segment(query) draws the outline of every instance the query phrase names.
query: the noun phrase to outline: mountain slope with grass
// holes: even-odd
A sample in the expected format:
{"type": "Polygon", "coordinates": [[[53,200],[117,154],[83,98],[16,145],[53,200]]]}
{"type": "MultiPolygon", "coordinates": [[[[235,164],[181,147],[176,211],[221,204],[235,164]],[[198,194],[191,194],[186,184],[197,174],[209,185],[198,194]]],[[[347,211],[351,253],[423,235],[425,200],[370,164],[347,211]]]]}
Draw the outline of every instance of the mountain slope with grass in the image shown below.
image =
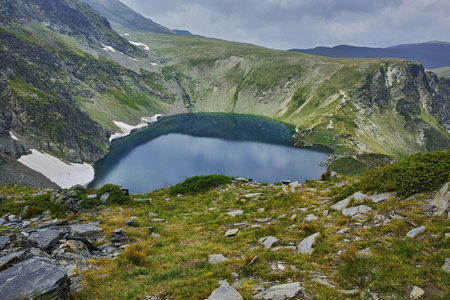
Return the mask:
{"type": "MultiPolygon", "coordinates": [[[[397,59],[348,59],[316,57],[304,54],[272,50],[252,45],[194,36],[145,32],[131,32],[126,36],[120,35],[113,29],[127,21],[123,19],[112,27],[108,20],[84,2],[77,0],[33,1],[27,0],[13,1],[0,0],[0,51],[2,56],[0,74],[0,152],[15,158],[30,153],[30,149],[41,150],[71,162],[95,162],[108,152],[110,134],[119,130],[114,121],[135,125],[141,123],[141,117],[201,112],[220,112],[258,115],[289,123],[297,127],[296,145],[322,144],[333,148],[338,155],[357,157],[366,153],[376,153],[398,159],[412,153],[449,148],[450,138],[450,82],[426,71],[419,63],[397,59]]],[[[115,9],[115,15],[126,14],[127,8],[112,1],[101,3],[115,9]]]]}
{"type": "MultiPolygon", "coordinates": [[[[147,193],[126,196],[118,186],[106,185],[97,191],[78,187],[68,190],[51,192],[11,185],[0,187],[0,247],[3,253],[14,254],[18,247],[27,247],[35,234],[47,229],[55,236],[62,230],[82,232],[82,226],[102,237],[101,241],[90,238],[87,232],[84,238],[61,239],[47,248],[46,261],[56,266],[69,267],[66,271],[71,280],[70,299],[206,299],[226,281],[231,286],[215,292],[233,289],[234,296],[246,299],[409,299],[423,293],[423,299],[447,299],[450,295],[450,220],[448,216],[450,196],[450,151],[414,155],[396,164],[373,170],[359,177],[342,177],[325,173],[323,179],[272,185],[216,175],[193,177],[176,186],[147,193]],[[12,227],[28,224],[28,228],[12,232],[12,227]],[[15,220],[8,213],[24,216],[22,221],[15,220]],[[20,232],[31,232],[29,239],[20,232]]],[[[35,249],[31,252],[39,258],[42,253],[35,249]]],[[[18,267],[26,261],[13,263],[18,267]]]]}

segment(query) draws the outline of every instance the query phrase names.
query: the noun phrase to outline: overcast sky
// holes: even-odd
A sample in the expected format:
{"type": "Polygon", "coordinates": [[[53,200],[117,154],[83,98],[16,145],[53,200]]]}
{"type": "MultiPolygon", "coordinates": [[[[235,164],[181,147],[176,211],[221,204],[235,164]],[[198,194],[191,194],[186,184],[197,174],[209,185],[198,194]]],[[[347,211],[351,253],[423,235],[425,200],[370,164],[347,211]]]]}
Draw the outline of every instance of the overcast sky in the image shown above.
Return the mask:
{"type": "Polygon", "coordinates": [[[245,42],[272,48],[285,50],[293,48],[312,48],[318,46],[333,46],[343,44],[359,46],[383,47],[406,43],[423,42],[437,40],[450,42],[450,0],[445,0],[120,0],[136,11],[158,23],[171,29],[185,29],[199,35],[234,41],[245,42]]]}

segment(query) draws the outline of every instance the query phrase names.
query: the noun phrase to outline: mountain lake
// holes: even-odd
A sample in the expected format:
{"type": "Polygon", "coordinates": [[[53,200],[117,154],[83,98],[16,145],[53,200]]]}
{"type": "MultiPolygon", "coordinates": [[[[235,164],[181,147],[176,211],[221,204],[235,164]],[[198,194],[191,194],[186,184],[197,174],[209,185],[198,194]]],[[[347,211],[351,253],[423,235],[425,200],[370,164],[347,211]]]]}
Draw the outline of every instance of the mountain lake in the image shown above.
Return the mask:
{"type": "Polygon", "coordinates": [[[298,148],[293,146],[293,135],[295,131],[293,126],[266,118],[245,115],[210,113],[180,115],[165,117],[150,125],[147,129],[134,133],[127,137],[114,141],[109,153],[94,165],[96,178],[89,186],[100,187],[108,182],[129,189],[131,193],[144,193],[171,186],[193,176],[213,174],[222,174],[230,176],[250,178],[259,182],[274,183],[284,180],[298,181],[302,182],[306,179],[317,179],[327,169],[318,165],[332,152],[325,147],[298,148]]]}

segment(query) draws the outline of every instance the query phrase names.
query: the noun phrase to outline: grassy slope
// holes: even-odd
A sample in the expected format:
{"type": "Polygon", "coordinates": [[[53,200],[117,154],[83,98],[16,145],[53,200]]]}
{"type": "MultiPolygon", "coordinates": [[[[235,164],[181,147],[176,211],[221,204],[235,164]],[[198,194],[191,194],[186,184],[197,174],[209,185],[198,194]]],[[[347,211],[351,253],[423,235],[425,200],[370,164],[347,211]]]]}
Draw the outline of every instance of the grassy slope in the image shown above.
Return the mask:
{"type": "MultiPolygon", "coordinates": [[[[410,63],[396,59],[333,59],[267,49],[247,44],[237,43],[195,36],[179,36],[136,33],[129,39],[150,45],[152,50],[166,56],[170,61],[162,66],[163,73],[177,76],[190,97],[190,112],[227,112],[260,115],[291,123],[301,130],[306,132],[305,136],[310,142],[331,145],[338,153],[356,149],[364,151],[381,153],[399,157],[419,151],[425,151],[426,147],[416,142],[418,135],[418,126],[406,121],[397,114],[392,114],[396,104],[391,101],[383,111],[373,108],[368,118],[365,111],[371,108],[354,101],[354,91],[364,85],[367,77],[375,76],[381,67],[387,70],[405,71],[410,63]],[[334,128],[329,128],[331,120],[334,128]]],[[[437,128],[443,139],[449,139],[450,135],[427,114],[423,113],[421,117],[425,123],[437,128]]],[[[391,93],[395,93],[395,89],[402,89],[395,80],[390,88],[391,93]]]]}

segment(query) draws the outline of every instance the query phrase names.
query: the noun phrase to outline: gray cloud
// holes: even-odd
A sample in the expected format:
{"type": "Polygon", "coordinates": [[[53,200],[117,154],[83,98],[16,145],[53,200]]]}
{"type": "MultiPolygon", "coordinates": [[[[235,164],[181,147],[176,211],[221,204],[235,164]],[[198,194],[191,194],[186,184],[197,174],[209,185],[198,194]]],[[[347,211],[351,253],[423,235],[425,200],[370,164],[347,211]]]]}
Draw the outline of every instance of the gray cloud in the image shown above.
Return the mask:
{"type": "Polygon", "coordinates": [[[446,0],[281,0],[169,0],[162,1],[148,0],[123,0],[121,1],[138,12],[158,23],[172,29],[186,29],[195,34],[235,41],[251,43],[277,49],[306,48],[318,46],[331,46],[342,44],[379,47],[434,40],[450,41],[450,20],[447,16],[450,11],[450,1],[446,0]]]}

